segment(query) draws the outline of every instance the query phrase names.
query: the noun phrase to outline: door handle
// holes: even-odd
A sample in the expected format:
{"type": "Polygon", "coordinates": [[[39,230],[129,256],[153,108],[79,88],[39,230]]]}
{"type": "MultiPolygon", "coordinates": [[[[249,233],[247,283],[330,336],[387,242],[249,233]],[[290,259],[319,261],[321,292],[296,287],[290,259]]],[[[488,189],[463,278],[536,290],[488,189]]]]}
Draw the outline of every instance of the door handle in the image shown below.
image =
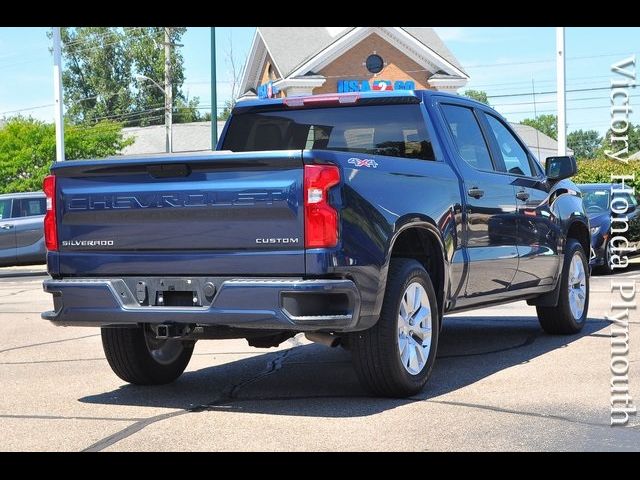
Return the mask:
{"type": "Polygon", "coordinates": [[[1,225],[0,228],[5,229],[3,230],[8,230],[13,228],[13,225],[9,224],[3,224],[5,225],[1,225]]]}
{"type": "Polygon", "coordinates": [[[530,196],[529,193],[523,190],[521,191],[520,191],[516,194],[516,198],[520,200],[524,201],[528,200],[530,196]]]}
{"type": "Polygon", "coordinates": [[[475,187],[472,188],[468,190],[468,195],[471,197],[478,199],[484,196],[484,191],[475,187]]]}

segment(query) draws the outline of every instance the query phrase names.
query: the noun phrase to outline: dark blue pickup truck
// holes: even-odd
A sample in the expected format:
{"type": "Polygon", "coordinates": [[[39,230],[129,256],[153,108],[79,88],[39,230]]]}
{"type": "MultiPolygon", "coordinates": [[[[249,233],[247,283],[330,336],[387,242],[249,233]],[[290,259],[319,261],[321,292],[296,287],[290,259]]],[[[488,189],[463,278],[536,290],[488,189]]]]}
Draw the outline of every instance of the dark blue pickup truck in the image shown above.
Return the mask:
{"type": "Polygon", "coordinates": [[[48,204],[45,228],[50,278],[43,288],[53,295],[54,308],[42,316],[57,325],[101,326],[105,354],[116,375],[134,384],[160,384],[175,380],[185,370],[197,339],[246,338],[251,346],[272,347],[303,331],[310,340],[334,346],[340,343],[351,350],[356,370],[364,386],[377,395],[408,396],[423,389],[434,364],[443,314],[525,299],[536,307],[543,330],[555,334],[577,333],[586,322],[589,294],[589,225],[578,188],[568,179],[577,169],[572,157],[551,157],[543,168],[501,116],[487,106],[458,96],[426,91],[322,95],[238,103],[222,134],[217,151],[56,163],[43,184],[48,204]]]}

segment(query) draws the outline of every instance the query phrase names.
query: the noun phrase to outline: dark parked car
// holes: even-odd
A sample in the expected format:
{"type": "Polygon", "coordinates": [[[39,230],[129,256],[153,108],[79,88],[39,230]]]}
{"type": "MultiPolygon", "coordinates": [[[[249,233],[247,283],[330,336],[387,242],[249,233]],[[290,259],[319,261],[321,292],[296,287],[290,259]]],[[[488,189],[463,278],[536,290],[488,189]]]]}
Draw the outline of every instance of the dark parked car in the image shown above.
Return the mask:
{"type": "Polygon", "coordinates": [[[43,192],[30,192],[26,193],[6,194],[0,195],[0,266],[24,265],[46,263],[46,248],[44,238],[43,224],[46,211],[46,199],[43,192]]]}
{"type": "MultiPolygon", "coordinates": [[[[621,270],[611,266],[613,253],[611,239],[617,235],[623,236],[629,243],[628,250],[618,252],[620,256],[631,258],[640,254],[640,212],[637,198],[628,191],[622,191],[619,185],[603,183],[597,184],[582,184],[578,185],[582,192],[584,207],[590,219],[591,235],[591,245],[595,256],[591,261],[597,272],[608,273],[621,270]],[[622,212],[617,214],[612,210],[612,202],[615,198],[613,209],[622,212]],[[612,233],[612,221],[614,229],[620,231],[612,233]]],[[[626,243],[622,241],[621,245],[627,247],[626,243]]]]}
{"type": "Polygon", "coordinates": [[[486,105],[459,96],[423,91],[323,95],[240,102],[235,106],[215,152],[58,162],[43,183],[50,206],[45,222],[49,279],[43,286],[53,297],[53,309],[42,316],[57,325],[100,326],[106,358],[117,376],[134,384],[160,384],[175,380],[188,365],[196,340],[245,337],[253,347],[273,347],[303,331],[310,340],[334,346],[345,341],[352,353],[355,369],[364,386],[378,395],[411,396],[423,388],[434,366],[443,314],[525,299],[536,307],[543,330],[555,334],[575,334],[585,325],[589,300],[589,225],[577,187],[568,179],[577,171],[574,157],[548,157],[544,170],[504,118],[486,105]]]}

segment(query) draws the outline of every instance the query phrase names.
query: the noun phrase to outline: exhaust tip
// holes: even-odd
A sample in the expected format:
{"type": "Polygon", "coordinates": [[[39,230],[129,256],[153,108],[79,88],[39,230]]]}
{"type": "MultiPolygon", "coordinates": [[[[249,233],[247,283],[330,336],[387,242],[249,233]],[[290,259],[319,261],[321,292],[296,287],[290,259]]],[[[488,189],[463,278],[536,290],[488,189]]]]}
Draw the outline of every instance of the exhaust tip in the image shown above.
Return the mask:
{"type": "Polygon", "coordinates": [[[319,332],[306,332],[305,337],[310,341],[317,343],[322,344],[331,348],[334,348],[340,345],[341,340],[340,337],[331,334],[319,332]]]}

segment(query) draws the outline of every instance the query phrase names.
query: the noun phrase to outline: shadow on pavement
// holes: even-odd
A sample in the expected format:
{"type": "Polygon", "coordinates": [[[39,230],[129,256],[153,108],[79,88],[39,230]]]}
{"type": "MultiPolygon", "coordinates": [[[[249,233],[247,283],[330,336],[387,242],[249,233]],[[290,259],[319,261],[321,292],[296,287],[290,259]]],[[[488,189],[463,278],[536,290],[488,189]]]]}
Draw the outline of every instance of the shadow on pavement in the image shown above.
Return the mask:
{"type": "Polygon", "coordinates": [[[208,410],[316,417],[357,417],[371,415],[416,401],[432,398],[463,388],[504,369],[520,364],[598,332],[610,324],[606,320],[590,319],[580,334],[569,336],[552,336],[543,334],[535,317],[457,317],[447,319],[441,336],[437,362],[429,382],[422,393],[410,399],[392,399],[368,397],[366,392],[360,387],[350,361],[350,353],[340,348],[332,349],[316,344],[299,346],[185,373],[178,381],[168,386],[146,387],[124,385],[116,390],[81,398],[81,402],[96,404],[141,406],[175,408],[191,411],[208,410]]]}

